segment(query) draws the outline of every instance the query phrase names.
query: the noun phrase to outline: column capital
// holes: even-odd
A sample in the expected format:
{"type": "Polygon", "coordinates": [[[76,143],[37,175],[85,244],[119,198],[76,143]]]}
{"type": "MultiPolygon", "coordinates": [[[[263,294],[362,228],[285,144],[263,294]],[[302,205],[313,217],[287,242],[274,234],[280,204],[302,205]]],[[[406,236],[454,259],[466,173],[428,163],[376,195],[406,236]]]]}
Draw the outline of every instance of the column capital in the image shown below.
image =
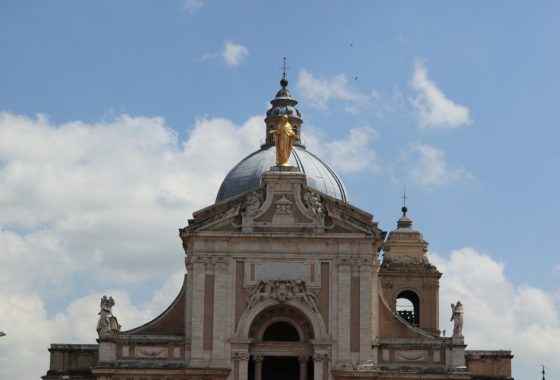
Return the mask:
{"type": "Polygon", "coordinates": [[[247,352],[232,352],[231,357],[232,360],[235,360],[244,361],[249,359],[249,353],[247,352]]]}
{"type": "Polygon", "coordinates": [[[329,359],[329,355],[326,353],[321,353],[317,352],[313,354],[313,359],[315,362],[319,362],[326,361],[329,359]]]}
{"type": "Polygon", "coordinates": [[[307,363],[309,361],[309,357],[307,356],[299,356],[298,359],[299,363],[307,363]]]}

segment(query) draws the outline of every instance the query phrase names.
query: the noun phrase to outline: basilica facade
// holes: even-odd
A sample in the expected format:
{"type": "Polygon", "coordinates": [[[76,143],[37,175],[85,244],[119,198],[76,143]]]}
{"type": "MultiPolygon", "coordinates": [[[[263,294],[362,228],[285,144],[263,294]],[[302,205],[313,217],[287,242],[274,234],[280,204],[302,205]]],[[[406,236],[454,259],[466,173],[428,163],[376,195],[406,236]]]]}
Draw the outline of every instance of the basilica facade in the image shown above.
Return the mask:
{"type": "Polygon", "coordinates": [[[395,229],[388,233],[381,230],[371,214],[348,203],[346,188],[333,170],[304,146],[301,139],[302,117],[288,88],[288,82],[284,77],[264,121],[265,142],[260,148],[233,167],[222,183],[214,204],[196,212],[179,233],[185,253],[186,272],[183,286],[173,303],[154,320],[129,331],[121,331],[113,312],[114,300],[105,296],[101,303],[97,345],[52,344],[50,369],[43,379],[151,380],[338,380],[354,378],[387,380],[400,379],[511,379],[511,351],[466,351],[468,337],[463,336],[463,309],[459,301],[452,307],[453,333],[446,337],[439,328],[439,280],[442,275],[427,257],[428,244],[415,228],[404,206],[395,229]]]}

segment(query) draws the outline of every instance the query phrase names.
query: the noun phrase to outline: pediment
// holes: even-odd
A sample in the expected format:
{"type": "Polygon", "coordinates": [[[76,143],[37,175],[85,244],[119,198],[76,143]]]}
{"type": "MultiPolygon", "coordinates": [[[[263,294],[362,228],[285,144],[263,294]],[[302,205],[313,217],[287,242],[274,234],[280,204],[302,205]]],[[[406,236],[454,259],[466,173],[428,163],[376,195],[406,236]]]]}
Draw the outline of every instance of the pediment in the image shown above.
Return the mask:
{"type": "Polygon", "coordinates": [[[357,233],[384,238],[384,232],[379,229],[371,214],[352,206],[348,203],[329,196],[305,185],[305,174],[298,172],[268,172],[263,175],[263,185],[250,191],[195,212],[189,221],[189,225],[184,229],[192,232],[199,231],[213,231],[251,233],[302,233],[325,234],[353,234],[357,233]]]}

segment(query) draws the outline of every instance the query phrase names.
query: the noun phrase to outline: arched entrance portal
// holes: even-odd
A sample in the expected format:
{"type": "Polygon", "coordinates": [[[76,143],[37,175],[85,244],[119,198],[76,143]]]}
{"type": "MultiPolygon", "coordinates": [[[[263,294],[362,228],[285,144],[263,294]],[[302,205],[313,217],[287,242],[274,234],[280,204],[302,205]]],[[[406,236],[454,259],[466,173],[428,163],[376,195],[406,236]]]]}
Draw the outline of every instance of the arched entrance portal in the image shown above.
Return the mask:
{"type": "Polygon", "coordinates": [[[250,337],[253,341],[250,347],[250,356],[248,372],[248,380],[313,380],[313,364],[311,359],[313,352],[311,341],[315,336],[310,322],[302,312],[291,306],[282,304],[270,307],[260,312],[253,321],[250,331],[250,337]]]}

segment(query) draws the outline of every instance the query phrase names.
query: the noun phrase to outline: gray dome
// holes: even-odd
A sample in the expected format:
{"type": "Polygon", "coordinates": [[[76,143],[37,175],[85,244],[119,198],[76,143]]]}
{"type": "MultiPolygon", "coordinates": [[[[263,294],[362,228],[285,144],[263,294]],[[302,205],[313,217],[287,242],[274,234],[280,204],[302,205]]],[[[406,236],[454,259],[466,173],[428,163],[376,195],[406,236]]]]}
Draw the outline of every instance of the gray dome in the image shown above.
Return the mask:
{"type": "MultiPolygon", "coordinates": [[[[261,178],[263,173],[270,170],[271,167],[276,165],[275,146],[263,145],[260,150],[253,153],[245,158],[230,171],[222,183],[216,198],[216,203],[258,187],[261,185],[261,178]]],[[[306,175],[307,186],[340,200],[347,202],[346,190],[343,184],[334,171],[330,168],[319,158],[301,146],[294,145],[289,161],[290,165],[298,168],[300,172],[305,173],[306,175]]]]}

